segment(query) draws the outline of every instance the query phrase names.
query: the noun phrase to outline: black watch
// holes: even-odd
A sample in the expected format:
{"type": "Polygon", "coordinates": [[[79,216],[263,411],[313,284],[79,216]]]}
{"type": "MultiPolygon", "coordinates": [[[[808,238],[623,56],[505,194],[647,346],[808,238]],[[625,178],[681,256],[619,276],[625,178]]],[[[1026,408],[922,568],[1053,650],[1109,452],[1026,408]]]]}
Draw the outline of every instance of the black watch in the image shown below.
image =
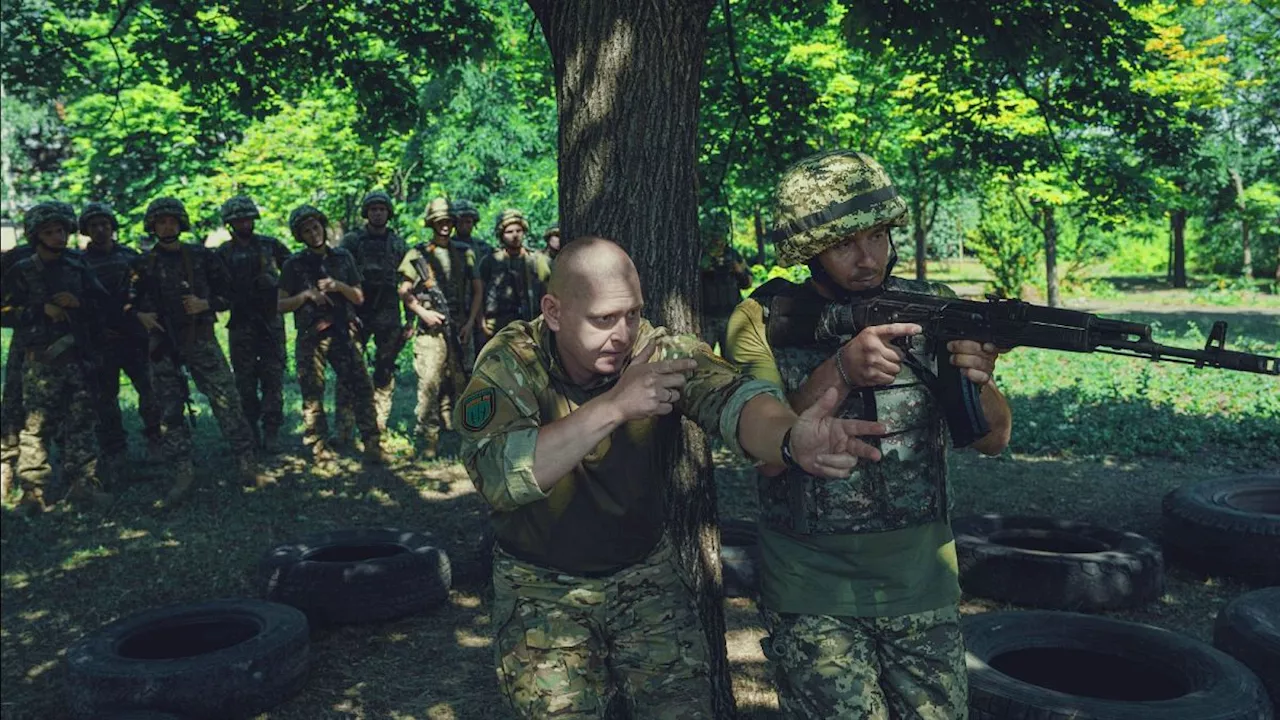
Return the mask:
{"type": "Polygon", "coordinates": [[[792,453],[791,440],[792,429],[790,427],[783,437],[781,448],[781,454],[784,464],[788,469],[799,470],[804,470],[802,468],[792,453]]]}

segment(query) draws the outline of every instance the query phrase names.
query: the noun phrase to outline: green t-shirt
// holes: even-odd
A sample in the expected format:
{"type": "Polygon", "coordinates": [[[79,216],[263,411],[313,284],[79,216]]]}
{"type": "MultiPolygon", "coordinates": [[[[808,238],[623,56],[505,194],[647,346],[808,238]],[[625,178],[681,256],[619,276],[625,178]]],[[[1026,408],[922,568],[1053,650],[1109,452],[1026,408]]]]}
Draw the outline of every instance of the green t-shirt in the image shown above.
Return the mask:
{"type": "Polygon", "coordinates": [[[775,612],[853,617],[888,617],[939,609],[957,603],[960,595],[955,544],[949,523],[943,521],[881,533],[795,536],[759,527],[761,597],[764,605],[775,612]]]}

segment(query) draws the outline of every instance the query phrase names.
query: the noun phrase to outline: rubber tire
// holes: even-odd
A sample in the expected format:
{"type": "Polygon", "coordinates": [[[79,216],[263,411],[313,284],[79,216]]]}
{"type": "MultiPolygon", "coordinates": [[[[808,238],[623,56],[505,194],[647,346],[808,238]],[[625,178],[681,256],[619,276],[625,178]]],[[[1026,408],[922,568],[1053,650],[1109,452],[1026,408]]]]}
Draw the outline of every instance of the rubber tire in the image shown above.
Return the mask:
{"type": "Polygon", "coordinates": [[[1215,622],[1213,642],[1214,646],[1239,660],[1257,675],[1269,692],[1274,707],[1280,708],[1280,586],[1244,593],[1230,602],[1218,615],[1215,622]]]}
{"type": "Polygon", "coordinates": [[[253,599],[234,599],[166,606],[142,612],[115,621],[75,642],[67,651],[68,676],[67,701],[73,718],[136,717],[123,711],[139,710],[174,713],[195,719],[213,720],[254,716],[280,704],[303,688],[309,668],[309,628],[305,615],[292,607],[253,599]],[[121,656],[119,648],[137,635],[199,620],[220,618],[247,619],[257,626],[257,634],[231,646],[196,655],[172,659],[141,659],[121,656]]]}
{"type": "Polygon", "coordinates": [[[266,554],[259,565],[265,598],[301,609],[315,626],[382,622],[429,610],[447,600],[452,583],[450,558],[427,534],[383,528],[357,528],[330,531],[310,536],[296,542],[279,545],[266,554]],[[400,546],[404,550],[397,554],[366,559],[330,562],[308,559],[319,552],[371,544],[400,546]]]}
{"type": "Polygon", "coordinates": [[[756,522],[749,521],[730,520],[721,522],[720,526],[721,544],[721,563],[723,596],[727,598],[751,598],[757,596],[759,589],[758,571],[760,555],[756,522]]]}
{"type": "Polygon", "coordinates": [[[968,594],[1036,608],[1079,611],[1095,611],[1134,607],[1156,600],[1164,591],[1163,559],[1159,545],[1144,536],[1056,518],[1025,516],[1003,516],[990,514],[956,519],[953,524],[961,587],[968,594]],[[999,532],[1054,533],[1080,545],[1098,547],[1098,551],[1070,553],[1030,549],[992,542],[999,532]]]}
{"type": "Polygon", "coordinates": [[[1280,475],[1257,475],[1216,479],[1178,488],[1166,495],[1163,501],[1163,541],[1167,558],[1207,574],[1231,576],[1264,586],[1280,585],[1280,475]],[[1264,494],[1277,500],[1272,512],[1255,511],[1233,506],[1231,502],[1247,494],[1264,494]]]}
{"type": "MultiPolygon", "coordinates": [[[[1270,702],[1258,677],[1235,659],[1207,645],[1179,633],[1149,626],[1082,614],[1046,611],[1007,611],[966,616],[962,620],[969,672],[969,704],[971,720],[1271,720],[1273,716],[1270,702]],[[1166,700],[1132,701],[1104,699],[1062,692],[1014,678],[990,666],[993,659],[1015,650],[1056,649],[1085,651],[1123,658],[1143,668],[1158,668],[1184,683],[1189,692],[1166,700]]],[[[1069,671],[1054,675],[1069,680],[1080,677],[1069,671]]]]}

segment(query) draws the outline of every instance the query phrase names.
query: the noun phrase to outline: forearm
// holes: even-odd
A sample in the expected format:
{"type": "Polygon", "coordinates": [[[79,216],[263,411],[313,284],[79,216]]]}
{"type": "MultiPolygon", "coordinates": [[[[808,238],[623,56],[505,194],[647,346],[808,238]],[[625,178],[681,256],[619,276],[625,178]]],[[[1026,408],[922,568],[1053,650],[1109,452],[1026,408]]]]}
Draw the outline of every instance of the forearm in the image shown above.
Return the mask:
{"type": "Polygon", "coordinates": [[[538,432],[534,460],[534,477],[540,489],[546,491],[571,472],[578,464],[622,423],[622,418],[609,403],[599,397],[581,406],[565,417],[541,427],[538,432]]]}
{"type": "Polygon", "coordinates": [[[356,306],[361,306],[364,301],[364,295],[360,286],[352,286],[345,283],[341,283],[338,289],[341,294],[352,304],[356,306]]]}
{"type": "Polygon", "coordinates": [[[972,444],[972,448],[988,456],[1000,455],[1010,442],[1012,421],[1011,410],[1006,399],[992,381],[982,387],[980,398],[982,409],[991,431],[972,444]]]}
{"type": "Polygon", "coordinates": [[[483,305],[483,289],[481,284],[478,280],[474,280],[472,284],[472,295],[470,312],[467,321],[468,324],[474,325],[481,313],[483,305]]]}
{"type": "Polygon", "coordinates": [[[763,464],[762,471],[767,475],[773,475],[782,471],[784,464],[781,452],[782,440],[797,420],[796,413],[773,397],[766,395],[761,395],[753,398],[744,406],[738,424],[738,442],[743,451],[763,464]]]}
{"type": "Polygon", "coordinates": [[[836,364],[841,359],[838,351],[817,367],[797,390],[789,396],[792,410],[797,413],[801,413],[817,402],[828,389],[834,387],[838,395],[837,406],[843,402],[852,389],[844,380],[836,364]]]}
{"type": "Polygon", "coordinates": [[[306,291],[293,295],[287,295],[282,291],[277,302],[277,310],[282,314],[294,312],[302,306],[307,300],[306,291]]]}

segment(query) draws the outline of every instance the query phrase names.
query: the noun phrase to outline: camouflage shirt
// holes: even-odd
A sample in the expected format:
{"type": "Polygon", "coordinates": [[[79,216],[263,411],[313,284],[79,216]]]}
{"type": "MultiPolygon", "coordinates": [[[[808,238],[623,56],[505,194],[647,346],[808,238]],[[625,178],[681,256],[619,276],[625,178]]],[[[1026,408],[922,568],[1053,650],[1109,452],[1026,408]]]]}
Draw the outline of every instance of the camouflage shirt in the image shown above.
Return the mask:
{"type": "Polygon", "coordinates": [[[544,254],[523,249],[521,253],[514,257],[504,250],[495,251],[481,266],[481,279],[484,286],[484,310],[486,317],[499,319],[502,325],[514,320],[532,320],[540,314],[540,300],[545,293],[551,270],[550,263],[544,254]]]}
{"type": "Polygon", "coordinates": [[[85,263],[93,269],[98,279],[109,294],[119,300],[121,305],[127,302],[130,282],[134,266],[141,254],[135,250],[121,245],[117,242],[108,250],[104,250],[92,244],[83,252],[82,257],[85,263]]]}
{"type": "MultiPolygon", "coordinates": [[[[30,349],[44,348],[74,334],[80,335],[73,342],[97,343],[103,325],[119,308],[99,282],[94,273],[78,256],[64,256],[52,261],[45,261],[33,252],[11,266],[0,279],[3,289],[2,300],[4,314],[15,318],[15,344],[30,349]],[[57,323],[46,315],[44,307],[55,294],[66,291],[73,295],[80,301],[79,307],[65,309],[69,321],[57,323]]],[[[90,348],[80,348],[87,353],[90,348]]]]}
{"type": "Polygon", "coordinates": [[[418,258],[425,257],[436,279],[440,281],[442,292],[449,304],[448,312],[453,322],[459,325],[465,323],[471,308],[472,282],[476,277],[475,256],[470,247],[462,243],[452,243],[447,247],[436,245],[433,241],[416,246],[407,253],[399,268],[401,277],[418,277],[412,265],[418,258]]]}
{"type": "Polygon", "coordinates": [[[478,358],[473,376],[455,412],[462,439],[461,455],[474,484],[492,507],[496,538],[505,551],[528,562],[578,575],[610,572],[637,563],[651,551],[662,535],[664,516],[663,490],[673,470],[671,451],[678,438],[681,414],[698,424],[706,433],[719,436],[733,451],[741,452],[737,439],[739,414],[750,399],[765,393],[781,398],[776,387],[742,376],[690,336],[672,336],[642,320],[633,353],[656,341],[660,349],[653,360],[689,355],[699,363],[676,406],[677,413],[625,423],[608,436],[567,475],[544,493],[533,477],[534,452],[540,427],[565,417],[581,405],[611,390],[618,376],[602,377],[586,386],[576,385],[558,360],[553,334],[540,318],[532,322],[516,321],[495,335],[478,358]]]}
{"type": "Polygon", "coordinates": [[[233,291],[233,301],[229,327],[249,326],[251,321],[247,316],[250,312],[263,316],[273,328],[283,325],[276,307],[280,270],[291,254],[282,242],[273,237],[255,234],[252,238],[243,242],[233,238],[219,246],[215,251],[229,270],[233,291]]]}
{"type": "Polygon", "coordinates": [[[700,260],[700,271],[702,291],[702,309],[705,314],[725,316],[731,313],[741,300],[741,290],[750,286],[752,278],[749,271],[735,272],[735,265],[746,263],[736,249],[728,248],[716,255],[704,250],[700,260]]]}
{"type": "MultiPolygon", "coordinates": [[[[281,274],[279,290],[287,296],[293,296],[307,289],[316,287],[320,280],[327,277],[335,279],[353,287],[362,287],[363,278],[350,253],[342,248],[326,248],[322,254],[308,249],[293,254],[284,264],[281,274]]],[[[332,291],[326,295],[334,305],[322,307],[308,301],[295,311],[295,327],[300,335],[309,332],[318,321],[336,319],[343,314],[350,313],[354,308],[342,293],[332,291]]]]}
{"type": "Polygon", "coordinates": [[[139,311],[159,313],[162,318],[175,323],[179,326],[212,327],[216,319],[216,313],[229,310],[233,294],[230,276],[222,260],[212,251],[202,246],[188,243],[178,243],[177,250],[166,250],[159,244],[136,259],[130,287],[130,296],[134,305],[139,311]],[[189,293],[209,302],[209,309],[197,315],[187,315],[183,307],[183,297],[189,293]]]}
{"type": "Polygon", "coordinates": [[[366,227],[347,233],[343,238],[341,248],[350,253],[363,279],[364,303],[356,310],[367,327],[372,328],[401,325],[402,312],[397,290],[399,280],[398,269],[408,249],[404,240],[389,228],[383,236],[372,235],[366,227]]]}

